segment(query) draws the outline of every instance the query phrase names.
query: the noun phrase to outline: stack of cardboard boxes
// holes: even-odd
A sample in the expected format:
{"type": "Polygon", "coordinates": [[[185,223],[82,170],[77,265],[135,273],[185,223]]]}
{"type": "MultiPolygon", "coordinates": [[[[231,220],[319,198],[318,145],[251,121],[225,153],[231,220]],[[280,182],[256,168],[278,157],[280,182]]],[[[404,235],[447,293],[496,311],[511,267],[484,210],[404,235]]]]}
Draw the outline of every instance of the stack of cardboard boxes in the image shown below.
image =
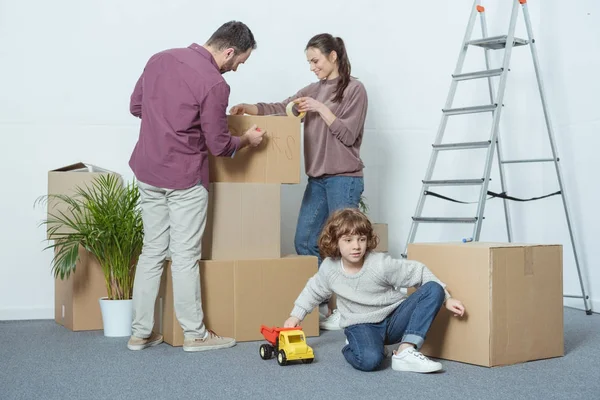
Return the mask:
{"type": "MultiPolygon", "coordinates": [[[[76,272],[70,275],[68,280],[55,279],[55,322],[73,331],[99,330],[103,328],[102,318],[98,299],[107,296],[107,291],[103,272],[97,260],[81,246],[79,252],[79,260],[76,266],[76,272]]],[[[48,195],[65,195],[70,196],[74,195],[77,187],[90,186],[99,175],[106,174],[111,172],[95,166],[80,162],[62,167],[48,172],[48,195]]],[[[58,215],[62,212],[68,213],[66,204],[49,198],[48,203],[48,219],[51,214],[58,215]]],[[[56,233],[65,233],[66,229],[60,228],[56,233]]],[[[51,234],[47,233],[47,239],[52,240],[51,234]]]]}
{"type": "MultiPolygon", "coordinates": [[[[237,152],[233,158],[210,157],[211,183],[209,193],[209,209],[203,241],[200,268],[202,299],[206,326],[220,335],[232,337],[239,341],[261,340],[260,325],[281,326],[290,313],[294,302],[309,278],[317,272],[317,258],[308,256],[282,256],[280,247],[281,205],[281,185],[300,183],[301,147],[300,119],[292,117],[266,116],[231,116],[228,118],[231,134],[240,135],[254,124],[267,132],[259,148],[246,148],[237,152]]],[[[175,314],[173,300],[173,289],[169,261],[163,274],[155,316],[155,330],[163,334],[165,342],[175,346],[183,345],[183,333],[175,314]]],[[[311,312],[301,325],[308,337],[318,335],[318,312],[311,312]]]]}
{"type": "MultiPolygon", "coordinates": [[[[269,132],[258,149],[243,149],[233,158],[212,158],[208,219],[203,241],[200,268],[203,306],[206,326],[221,335],[234,337],[239,341],[261,340],[260,324],[280,326],[288,316],[294,301],[308,280],[318,270],[316,257],[280,256],[281,184],[296,184],[300,182],[300,121],[291,117],[229,117],[231,131],[238,136],[254,123],[269,132]]],[[[454,318],[447,310],[441,310],[433,323],[422,351],[429,356],[490,367],[564,355],[562,281],[562,246],[498,243],[414,243],[408,247],[408,258],[423,262],[447,285],[452,295],[463,301],[467,310],[464,318],[454,318]]],[[[56,321],[72,330],[103,329],[98,299],[106,295],[103,276],[98,264],[82,250],[77,272],[66,281],[56,280],[56,321]]],[[[155,329],[163,334],[166,342],[175,346],[183,345],[183,334],[175,315],[170,267],[167,261],[162,279],[155,317],[155,329]]],[[[75,186],[89,182],[103,171],[80,163],[49,172],[49,193],[70,194],[75,186]]],[[[314,311],[302,323],[307,336],[318,335],[318,312],[314,311]]],[[[383,227],[380,251],[387,251],[387,226],[383,227]]]]}

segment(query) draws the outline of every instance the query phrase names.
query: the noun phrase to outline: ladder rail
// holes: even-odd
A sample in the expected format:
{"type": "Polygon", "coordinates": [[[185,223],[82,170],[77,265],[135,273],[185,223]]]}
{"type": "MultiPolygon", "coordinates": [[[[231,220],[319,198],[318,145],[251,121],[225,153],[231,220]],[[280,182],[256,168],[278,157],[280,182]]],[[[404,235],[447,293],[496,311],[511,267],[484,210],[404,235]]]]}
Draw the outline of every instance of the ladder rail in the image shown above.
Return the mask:
{"type": "MultiPolygon", "coordinates": [[[[478,0],[475,0],[475,4],[472,9],[461,47],[460,53],[455,66],[454,74],[457,75],[461,73],[465,61],[468,48],[467,42],[469,41],[476,22],[477,13],[477,9],[476,5],[478,0]]],[[[444,108],[448,109],[452,107],[456,91],[459,82],[453,79],[452,80],[444,108]]],[[[434,144],[438,146],[441,142],[448,120],[448,115],[443,114],[439,125],[434,144]]],[[[424,180],[431,180],[434,168],[437,161],[438,152],[433,151],[430,156],[426,174],[424,180]]],[[[413,220],[408,236],[404,252],[405,255],[408,249],[408,245],[414,241],[418,224],[418,222],[413,220]]],[[[425,191],[421,190],[414,216],[420,216],[423,210],[425,201],[425,191]]]]}
{"type": "Polygon", "coordinates": [[[490,179],[489,179],[495,151],[499,127],[499,124],[502,113],[503,103],[508,73],[515,35],[516,25],[518,14],[518,0],[516,0],[513,5],[504,54],[502,67],[503,73],[500,78],[499,86],[496,101],[498,107],[494,112],[490,138],[491,142],[486,159],[484,174],[485,180],[481,188],[477,209],[477,221],[474,227],[472,237],[474,241],[478,241],[481,233],[483,216],[485,211],[486,199],[490,179]]]}
{"type": "MultiPolygon", "coordinates": [[[[506,181],[503,163],[503,154],[500,140],[501,134],[498,128],[496,147],[497,158],[499,170],[499,175],[501,188],[501,192],[506,192],[506,181]]],[[[512,227],[509,205],[507,199],[503,199],[503,204],[506,228],[507,232],[507,238],[509,243],[513,242],[512,227]]],[[[485,12],[480,13],[480,18],[483,37],[488,37],[487,22],[485,16],[485,12]]],[[[495,94],[494,86],[491,77],[487,79],[488,83],[488,88],[490,96],[490,102],[494,104],[495,94]]],[[[486,69],[490,71],[489,49],[485,49],[484,53],[486,69]]],[[[503,70],[502,68],[502,74],[510,72],[508,70],[503,70]]]]}
{"type": "MultiPolygon", "coordinates": [[[[527,3],[525,1],[522,5],[524,19],[529,40],[529,44],[531,53],[543,110],[546,125],[559,186],[561,193],[562,201],[571,242],[574,258],[578,274],[579,282],[586,311],[586,313],[591,314],[591,307],[589,306],[581,272],[579,256],[575,235],[570,216],[569,204],[563,181],[562,171],[559,162],[558,152],[555,140],[554,130],[549,111],[549,107],[547,102],[536,45],[531,24],[529,12],[527,3]]],[[[515,0],[515,5],[518,1],[519,0],[515,0]]]]}

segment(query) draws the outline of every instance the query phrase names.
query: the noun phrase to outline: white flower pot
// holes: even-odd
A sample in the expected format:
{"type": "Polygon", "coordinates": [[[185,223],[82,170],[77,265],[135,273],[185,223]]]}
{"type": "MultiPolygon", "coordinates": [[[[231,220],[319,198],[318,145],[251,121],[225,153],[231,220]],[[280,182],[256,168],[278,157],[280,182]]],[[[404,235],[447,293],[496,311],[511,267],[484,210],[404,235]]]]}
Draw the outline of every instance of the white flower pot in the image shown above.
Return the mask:
{"type": "Polygon", "coordinates": [[[104,331],[104,336],[109,337],[122,337],[131,336],[132,330],[131,328],[133,316],[133,307],[132,300],[110,300],[106,297],[99,299],[101,309],[104,331]]]}

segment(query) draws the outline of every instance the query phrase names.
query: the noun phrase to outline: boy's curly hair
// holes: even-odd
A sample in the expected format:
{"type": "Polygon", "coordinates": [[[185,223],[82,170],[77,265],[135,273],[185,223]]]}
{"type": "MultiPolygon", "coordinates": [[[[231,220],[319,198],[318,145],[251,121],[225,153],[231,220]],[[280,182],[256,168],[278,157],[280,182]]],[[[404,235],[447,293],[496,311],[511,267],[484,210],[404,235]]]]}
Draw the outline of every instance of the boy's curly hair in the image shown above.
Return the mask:
{"type": "Polygon", "coordinates": [[[346,208],[335,211],[328,219],[320,235],[318,243],[321,257],[324,258],[330,257],[335,258],[341,256],[338,244],[340,238],[345,235],[363,235],[367,237],[367,244],[366,253],[368,253],[376,248],[379,242],[379,238],[375,234],[371,223],[365,214],[355,208],[346,208]]]}

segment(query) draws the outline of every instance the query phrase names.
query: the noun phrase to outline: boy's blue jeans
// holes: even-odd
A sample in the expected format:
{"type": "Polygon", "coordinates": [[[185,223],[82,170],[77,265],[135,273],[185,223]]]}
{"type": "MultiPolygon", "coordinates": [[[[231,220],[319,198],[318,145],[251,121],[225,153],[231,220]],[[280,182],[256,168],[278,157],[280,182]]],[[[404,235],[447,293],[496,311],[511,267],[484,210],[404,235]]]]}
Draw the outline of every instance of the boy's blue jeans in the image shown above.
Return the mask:
{"type": "Polygon", "coordinates": [[[419,288],[404,301],[387,317],[378,324],[357,324],[345,328],[345,333],[349,343],[342,350],[343,355],[350,364],[358,370],[369,371],[375,370],[384,359],[384,345],[405,342],[416,344],[417,350],[421,348],[427,333],[445,298],[445,293],[441,285],[436,282],[428,282],[419,288]]]}
{"type": "Polygon", "coordinates": [[[318,247],[318,239],[325,223],[330,214],[339,209],[346,208],[358,208],[359,201],[364,189],[363,177],[335,176],[320,178],[309,178],[304,194],[300,210],[295,236],[295,248],[298,255],[312,255],[318,257],[318,266],[322,261],[318,247]]]}

